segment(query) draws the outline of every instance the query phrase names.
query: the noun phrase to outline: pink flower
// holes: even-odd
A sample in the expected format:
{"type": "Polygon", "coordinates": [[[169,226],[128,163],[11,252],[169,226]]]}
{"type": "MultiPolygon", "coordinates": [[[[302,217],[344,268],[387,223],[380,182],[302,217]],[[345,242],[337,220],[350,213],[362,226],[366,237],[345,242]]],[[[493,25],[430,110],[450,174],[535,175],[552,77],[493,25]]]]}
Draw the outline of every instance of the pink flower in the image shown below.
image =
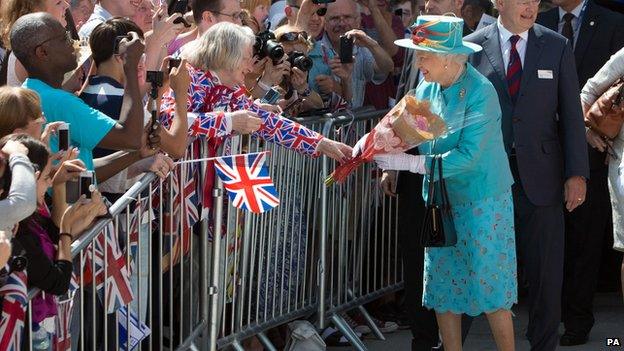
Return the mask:
{"type": "Polygon", "coordinates": [[[373,134],[374,138],[373,146],[375,150],[382,150],[388,153],[402,151],[395,148],[401,144],[401,140],[395,135],[393,130],[389,128],[385,127],[378,126],[373,134]]]}

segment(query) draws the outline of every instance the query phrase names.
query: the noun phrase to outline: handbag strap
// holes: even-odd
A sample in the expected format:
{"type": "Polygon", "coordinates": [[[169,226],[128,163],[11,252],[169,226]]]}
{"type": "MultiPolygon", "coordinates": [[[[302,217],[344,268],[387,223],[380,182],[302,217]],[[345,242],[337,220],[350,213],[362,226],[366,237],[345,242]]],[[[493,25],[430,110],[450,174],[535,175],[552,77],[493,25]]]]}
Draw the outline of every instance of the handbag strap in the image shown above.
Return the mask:
{"type": "Polygon", "coordinates": [[[428,176],[429,180],[429,184],[427,202],[427,207],[429,207],[433,205],[434,198],[435,194],[435,179],[436,157],[433,157],[431,162],[430,171],[428,176]]]}
{"type": "Polygon", "coordinates": [[[437,159],[438,167],[438,171],[440,186],[441,195],[442,203],[443,208],[450,208],[450,202],[448,197],[448,193],[446,187],[445,181],[443,177],[442,158],[441,156],[438,156],[434,159],[437,159]]]}

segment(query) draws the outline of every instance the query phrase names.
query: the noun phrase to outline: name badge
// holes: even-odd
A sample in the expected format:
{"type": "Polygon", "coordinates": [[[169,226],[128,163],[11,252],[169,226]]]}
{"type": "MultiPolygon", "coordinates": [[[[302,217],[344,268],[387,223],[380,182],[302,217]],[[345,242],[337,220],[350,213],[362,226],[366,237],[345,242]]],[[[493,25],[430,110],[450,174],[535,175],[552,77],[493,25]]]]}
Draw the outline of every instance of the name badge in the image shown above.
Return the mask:
{"type": "Polygon", "coordinates": [[[538,70],[537,72],[539,80],[540,79],[553,79],[553,74],[552,70],[538,70]]]}

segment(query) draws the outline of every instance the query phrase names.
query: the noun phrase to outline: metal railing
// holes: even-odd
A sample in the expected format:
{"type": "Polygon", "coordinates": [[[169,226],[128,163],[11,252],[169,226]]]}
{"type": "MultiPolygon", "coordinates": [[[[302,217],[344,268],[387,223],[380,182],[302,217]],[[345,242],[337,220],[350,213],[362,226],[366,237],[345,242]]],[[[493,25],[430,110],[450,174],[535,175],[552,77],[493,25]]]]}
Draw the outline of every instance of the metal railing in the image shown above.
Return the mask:
{"type": "MultiPolygon", "coordinates": [[[[80,274],[74,300],[72,350],[117,350],[131,342],[130,332],[120,342],[118,332],[119,315],[105,313],[106,302],[110,297],[109,289],[97,292],[85,271],[98,272],[96,242],[100,239],[106,248],[110,237],[104,234],[108,229],[119,240],[124,263],[133,269],[130,275],[134,300],[125,304],[125,309],[133,309],[152,332],[136,349],[162,350],[185,349],[214,350],[229,346],[242,351],[244,340],[256,336],[267,350],[276,350],[265,331],[301,318],[315,318],[318,327],[323,329],[330,320],[359,351],[367,349],[340,315],[346,311],[358,308],[378,338],[383,336],[362,305],[402,287],[402,269],[397,246],[397,201],[383,196],[377,184],[377,170],[370,164],[360,168],[343,184],[327,188],[323,181],[335,164],[328,157],[310,158],[259,140],[242,137],[234,141],[243,152],[272,151],[269,160],[270,173],[280,195],[281,205],[262,216],[241,211],[229,205],[220,180],[216,179],[210,220],[204,218],[189,228],[187,221],[191,207],[185,205],[191,188],[186,180],[193,178],[195,195],[200,196],[207,163],[179,166],[164,182],[147,173],[110,207],[110,217],[99,220],[72,245],[72,256],[80,274]]],[[[386,111],[364,111],[356,114],[334,117],[322,116],[298,120],[303,124],[329,137],[353,145],[386,111]]],[[[194,142],[193,146],[202,152],[188,155],[207,155],[205,143],[194,142]]],[[[101,269],[104,278],[110,273],[106,264],[101,269]]],[[[109,251],[104,249],[102,261],[107,262],[109,251]]],[[[39,291],[31,290],[30,297],[36,297],[39,291]]],[[[128,318],[125,330],[132,329],[128,318]]],[[[31,337],[28,341],[29,349],[33,349],[31,337]]]]}

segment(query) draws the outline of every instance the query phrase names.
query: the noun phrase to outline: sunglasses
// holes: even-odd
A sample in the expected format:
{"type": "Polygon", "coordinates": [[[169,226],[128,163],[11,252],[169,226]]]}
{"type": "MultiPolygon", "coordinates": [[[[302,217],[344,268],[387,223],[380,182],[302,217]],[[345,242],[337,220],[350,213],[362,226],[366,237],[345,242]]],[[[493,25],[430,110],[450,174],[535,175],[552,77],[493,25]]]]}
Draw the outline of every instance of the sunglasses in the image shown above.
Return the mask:
{"type": "MultiPolygon", "coordinates": [[[[316,14],[321,17],[325,16],[327,12],[327,8],[326,7],[322,7],[317,9],[316,14]]],[[[292,5],[288,5],[292,8],[300,9],[300,6],[292,5]]]]}
{"type": "Polygon", "coordinates": [[[290,42],[299,41],[297,40],[307,41],[309,37],[307,32],[303,31],[299,32],[288,32],[281,35],[278,39],[279,42],[290,42]]]}

